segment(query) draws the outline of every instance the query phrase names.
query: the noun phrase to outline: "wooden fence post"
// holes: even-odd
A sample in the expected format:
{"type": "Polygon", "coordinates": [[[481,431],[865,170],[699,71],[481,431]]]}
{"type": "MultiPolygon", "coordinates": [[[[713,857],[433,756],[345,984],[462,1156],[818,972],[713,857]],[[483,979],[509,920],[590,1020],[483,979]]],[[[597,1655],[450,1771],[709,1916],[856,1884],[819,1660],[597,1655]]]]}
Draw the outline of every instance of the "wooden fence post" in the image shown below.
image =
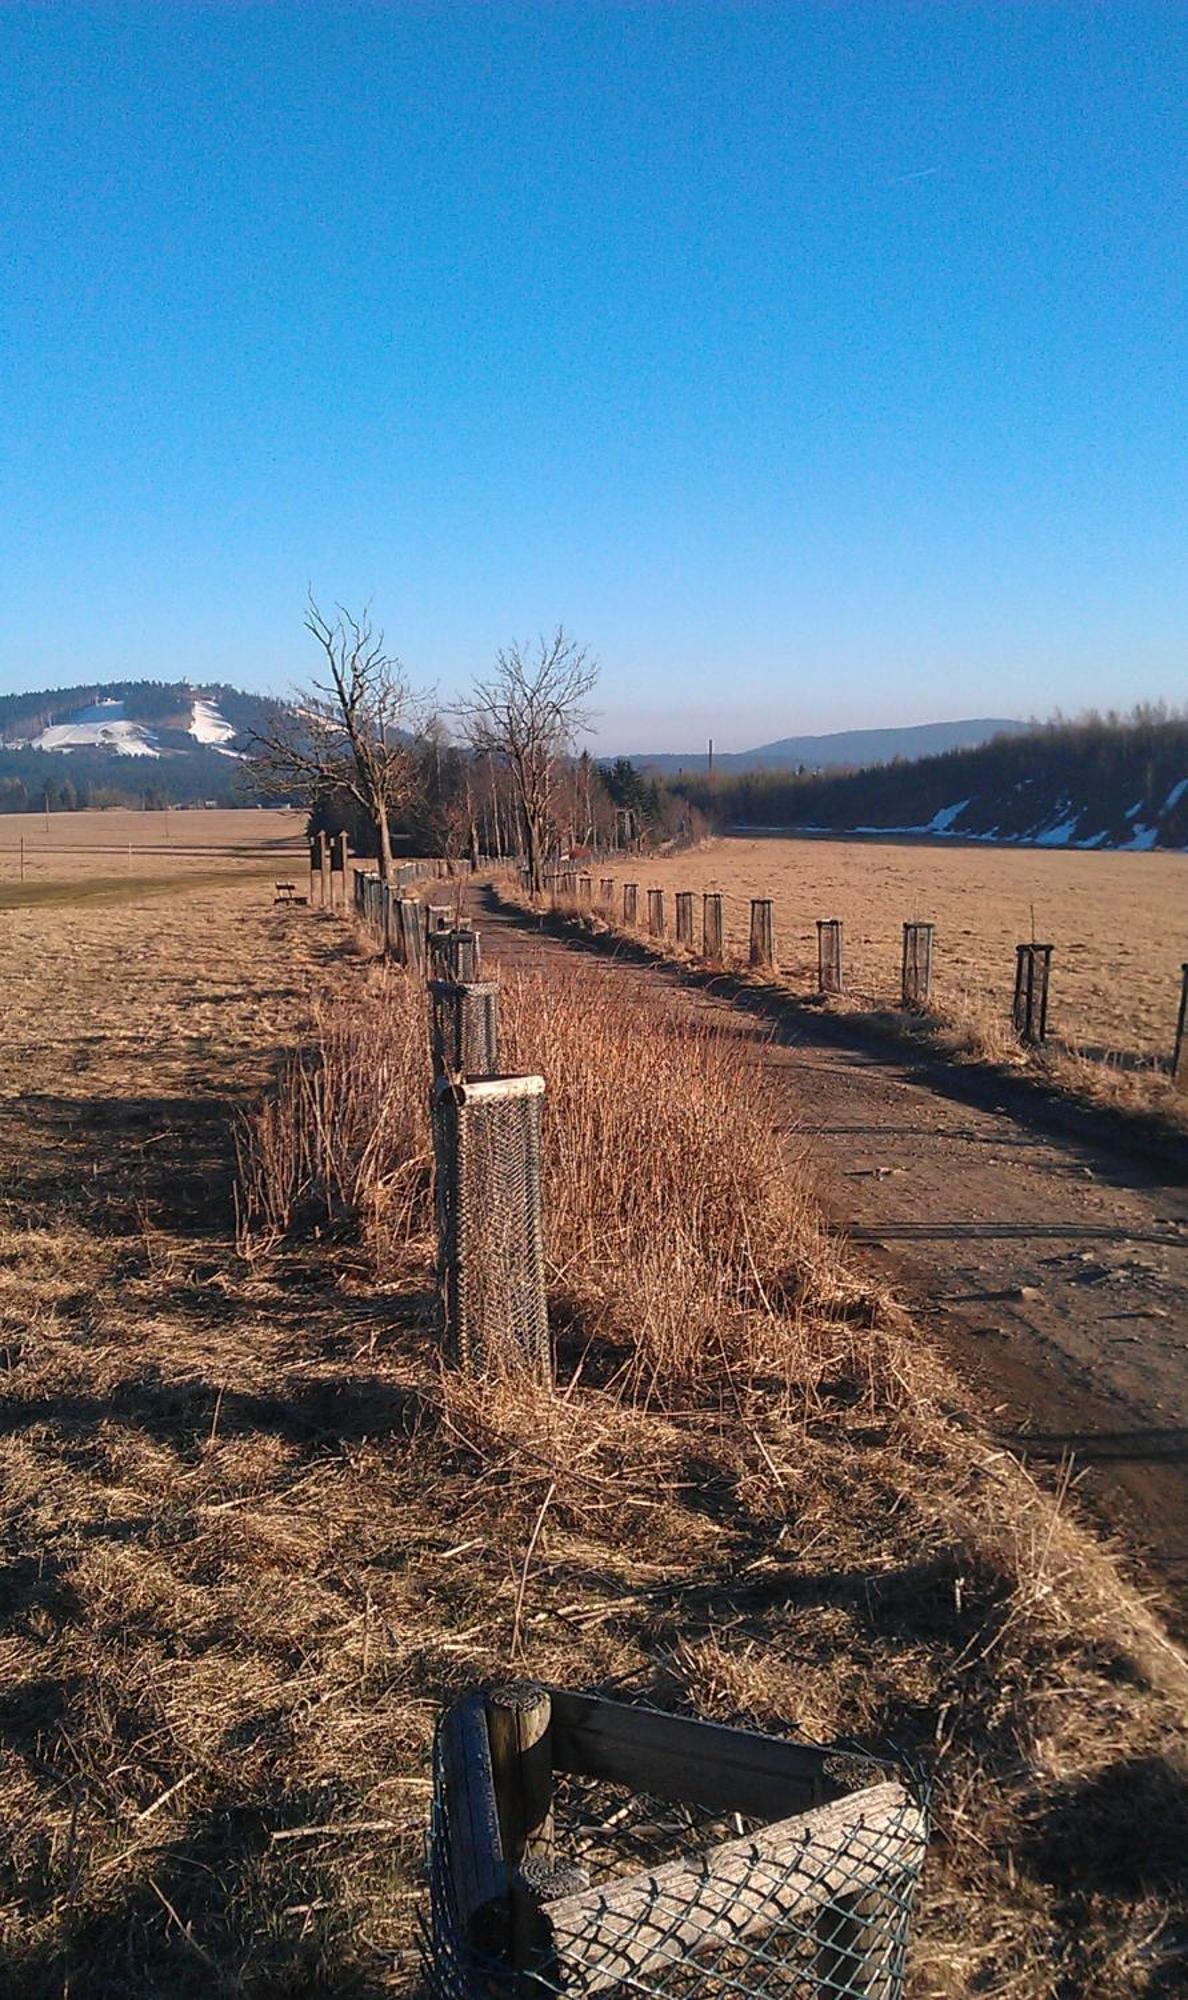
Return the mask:
{"type": "Polygon", "coordinates": [[[722,895],[717,892],[703,893],[703,956],[709,963],[720,964],[723,960],[723,920],[722,895]]]}
{"type": "Polygon", "coordinates": [[[931,923],[905,922],[903,926],[903,944],[901,982],[901,1003],[904,1008],[921,1008],[926,1006],[930,997],[934,927],[931,923]]]}
{"type": "Polygon", "coordinates": [[[675,893],[675,934],[677,943],[692,950],[694,944],[693,925],[693,892],[684,891],[675,893]]]}
{"type": "Polygon", "coordinates": [[[638,883],[625,883],[623,889],[623,923],[634,927],[638,921],[638,883]]]}
{"type": "Polygon", "coordinates": [[[593,903],[593,888],[592,877],[588,875],[583,875],[578,878],[579,893],[581,901],[587,904],[593,903]]]}
{"type": "Polygon", "coordinates": [[[817,920],[818,940],[818,985],[820,994],[841,994],[844,989],[843,954],[843,928],[841,919],[817,920]]]}
{"type": "Polygon", "coordinates": [[[1188,1092],[1188,962],[1182,965],[1182,979],[1176,1035],[1174,1047],[1171,1072],[1173,1084],[1180,1091],[1188,1092]]]}
{"type": "Polygon", "coordinates": [[[664,891],[659,888],[649,888],[647,892],[648,906],[648,930],[650,935],[661,938],[665,933],[664,891]]]}
{"type": "Polygon", "coordinates": [[[615,885],[613,878],[600,878],[600,900],[605,906],[613,903],[615,885]]]}
{"type": "Polygon", "coordinates": [[[323,907],[332,907],[332,892],[330,844],[327,834],[323,831],[318,836],[320,883],[320,902],[323,907]]]}
{"type": "Polygon", "coordinates": [[[315,901],[315,884],[320,882],[318,844],[316,839],[311,839],[309,843],[309,903],[312,908],[315,901]]]}
{"type": "Polygon", "coordinates": [[[1016,948],[1016,974],[1012,1016],[1015,1030],[1025,1043],[1033,1046],[1041,1044],[1047,1036],[1050,967],[1053,949],[1051,944],[1033,943],[1018,944],[1016,948]]]}
{"type": "Polygon", "coordinates": [[[750,947],[749,960],[751,967],[769,968],[774,965],[773,906],[770,899],[752,899],[751,905],[750,947]]]}
{"type": "Polygon", "coordinates": [[[429,982],[431,1006],[430,1035],[434,1074],[472,1080],[495,1077],[499,1068],[498,985],[492,982],[436,980],[429,982]]]}

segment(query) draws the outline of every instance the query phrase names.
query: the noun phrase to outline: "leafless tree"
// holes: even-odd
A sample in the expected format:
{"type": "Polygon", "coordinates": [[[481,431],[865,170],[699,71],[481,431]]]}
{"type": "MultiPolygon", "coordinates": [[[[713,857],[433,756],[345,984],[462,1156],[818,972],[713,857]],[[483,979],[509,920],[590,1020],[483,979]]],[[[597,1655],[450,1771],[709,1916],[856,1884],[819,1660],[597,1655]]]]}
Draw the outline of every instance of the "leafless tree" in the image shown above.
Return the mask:
{"type": "Polygon", "coordinates": [[[532,891],[537,894],[543,887],[543,864],[553,826],[553,804],[559,770],[575,748],[577,737],[592,719],[585,704],[597,681],[598,664],[559,626],[551,638],[542,636],[531,649],[514,642],[498,654],[495,669],[456,710],[466,739],[475,750],[491,754],[509,769],[532,891]]]}
{"type": "Polygon", "coordinates": [[[296,695],[269,728],[254,733],[251,763],[260,787],[276,796],[298,794],[309,803],[338,788],[356,801],[375,830],[381,878],[390,880],[393,866],[390,817],[415,805],[420,781],[416,745],[427,712],[424,698],[413,691],[397,658],[386,650],[383,630],[375,627],[367,608],[357,617],[338,605],[331,619],[309,597],[304,624],[324,655],[324,676],[296,695]]]}

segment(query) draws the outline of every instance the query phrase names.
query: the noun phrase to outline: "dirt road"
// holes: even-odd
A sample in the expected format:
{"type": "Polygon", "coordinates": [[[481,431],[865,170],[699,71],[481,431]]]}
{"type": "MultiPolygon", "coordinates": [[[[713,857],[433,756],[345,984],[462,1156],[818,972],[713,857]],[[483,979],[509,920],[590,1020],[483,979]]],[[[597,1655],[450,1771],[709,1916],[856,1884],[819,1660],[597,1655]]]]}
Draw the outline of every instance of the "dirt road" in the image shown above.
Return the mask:
{"type": "Polygon", "coordinates": [[[856,1245],[855,1256],[884,1274],[978,1390],[992,1427],[1029,1461],[1071,1467],[1082,1498],[1124,1538],[1170,1601],[1171,1621],[1182,1633],[1188,1622],[1188,1193],[1173,1166],[1117,1149],[1105,1124],[1072,1120],[983,1072],[860,1042],[853,1025],[765,995],[717,993],[696,977],[520,926],[486,900],[479,916],[491,954],[512,965],[563,952],[582,959],[601,992],[599,1004],[628,1005],[633,982],[663,980],[692,1007],[711,1008],[739,1027],[771,1074],[774,1116],[791,1144],[811,1141],[825,1209],[856,1245]]]}

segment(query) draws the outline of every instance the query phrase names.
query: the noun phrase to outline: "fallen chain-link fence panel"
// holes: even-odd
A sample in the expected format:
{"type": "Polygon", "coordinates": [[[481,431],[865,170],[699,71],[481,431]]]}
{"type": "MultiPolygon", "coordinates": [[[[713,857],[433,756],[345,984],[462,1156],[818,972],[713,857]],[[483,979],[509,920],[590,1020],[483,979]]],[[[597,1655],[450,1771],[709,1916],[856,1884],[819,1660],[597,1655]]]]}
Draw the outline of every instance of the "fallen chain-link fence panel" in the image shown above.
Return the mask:
{"type": "MultiPolygon", "coordinates": [[[[902,2000],[913,1898],[926,1847],[926,1818],[918,1787],[903,1770],[847,1750],[795,1744],[668,1717],[656,1717],[662,1749],[639,1757],[640,1781],[661,1786],[658,1794],[619,1782],[634,1758],[626,1727],[614,1779],[559,1770],[532,1839],[517,1842],[504,1793],[505,1754],[493,1765],[496,1741],[484,1728],[482,1697],[473,1697],[443,1718],[435,1746],[433,1803],[428,1845],[429,1904],[421,1922],[425,1986],[439,2000],[501,1995],[673,1996],[778,1996],[789,2000],[902,2000]],[[751,1808],[768,1799],[805,1807],[767,1824],[753,1811],[723,1809],[732,1785],[751,1808]],[[708,1739],[708,1762],[681,1745],[681,1730],[708,1739]],[[771,1771],[745,1762],[751,1745],[770,1752],[771,1771]],[[671,1723],[679,1746],[666,1764],[662,1741],[671,1723]],[[744,1746],[739,1771],[730,1738],[744,1746]],[[698,1794],[693,1801],[673,1798],[679,1788],[698,1794]]],[[[648,1725],[653,1712],[593,1703],[648,1725]]]]}

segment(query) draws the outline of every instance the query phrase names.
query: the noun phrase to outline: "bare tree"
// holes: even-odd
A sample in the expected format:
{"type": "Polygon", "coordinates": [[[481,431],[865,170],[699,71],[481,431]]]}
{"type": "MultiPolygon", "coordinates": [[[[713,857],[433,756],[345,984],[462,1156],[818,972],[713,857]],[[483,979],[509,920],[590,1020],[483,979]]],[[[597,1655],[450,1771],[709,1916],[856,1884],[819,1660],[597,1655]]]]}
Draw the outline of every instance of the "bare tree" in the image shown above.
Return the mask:
{"type": "Polygon", "coordinates": [[[251,763],[258,783],[273,795],[296,793],[310,803],[340,788],[358,803],[376,833],[380,876],[387,882],[392,874],[391,814],[408,811],[416,802],[420,783],[416,742],[426,714],[425,700],[413,691],[397,658],[386,650],[383,630],[375,627],[366,608],[358,618],[339,606],[328,619],[310,596],[304,624],[323,652],[325,676],[297,695],[269,728],[254,733],[251,763]]]}
{"type": "Polygon", "coordinates": [[[559,770],[574,749],[577,737],[591,719],[585,704],[597,681],[598,664],[559,626],[551,638],[541,637],[532,649],[514,643],[498,654],[493,675],[477,683],[469,699],[459,704],[456,713],[471,747],[501,760],[510,774],[532,891],[537,894],[543,887],[543,864],[553,823],[553,804],[559,770]]]}

